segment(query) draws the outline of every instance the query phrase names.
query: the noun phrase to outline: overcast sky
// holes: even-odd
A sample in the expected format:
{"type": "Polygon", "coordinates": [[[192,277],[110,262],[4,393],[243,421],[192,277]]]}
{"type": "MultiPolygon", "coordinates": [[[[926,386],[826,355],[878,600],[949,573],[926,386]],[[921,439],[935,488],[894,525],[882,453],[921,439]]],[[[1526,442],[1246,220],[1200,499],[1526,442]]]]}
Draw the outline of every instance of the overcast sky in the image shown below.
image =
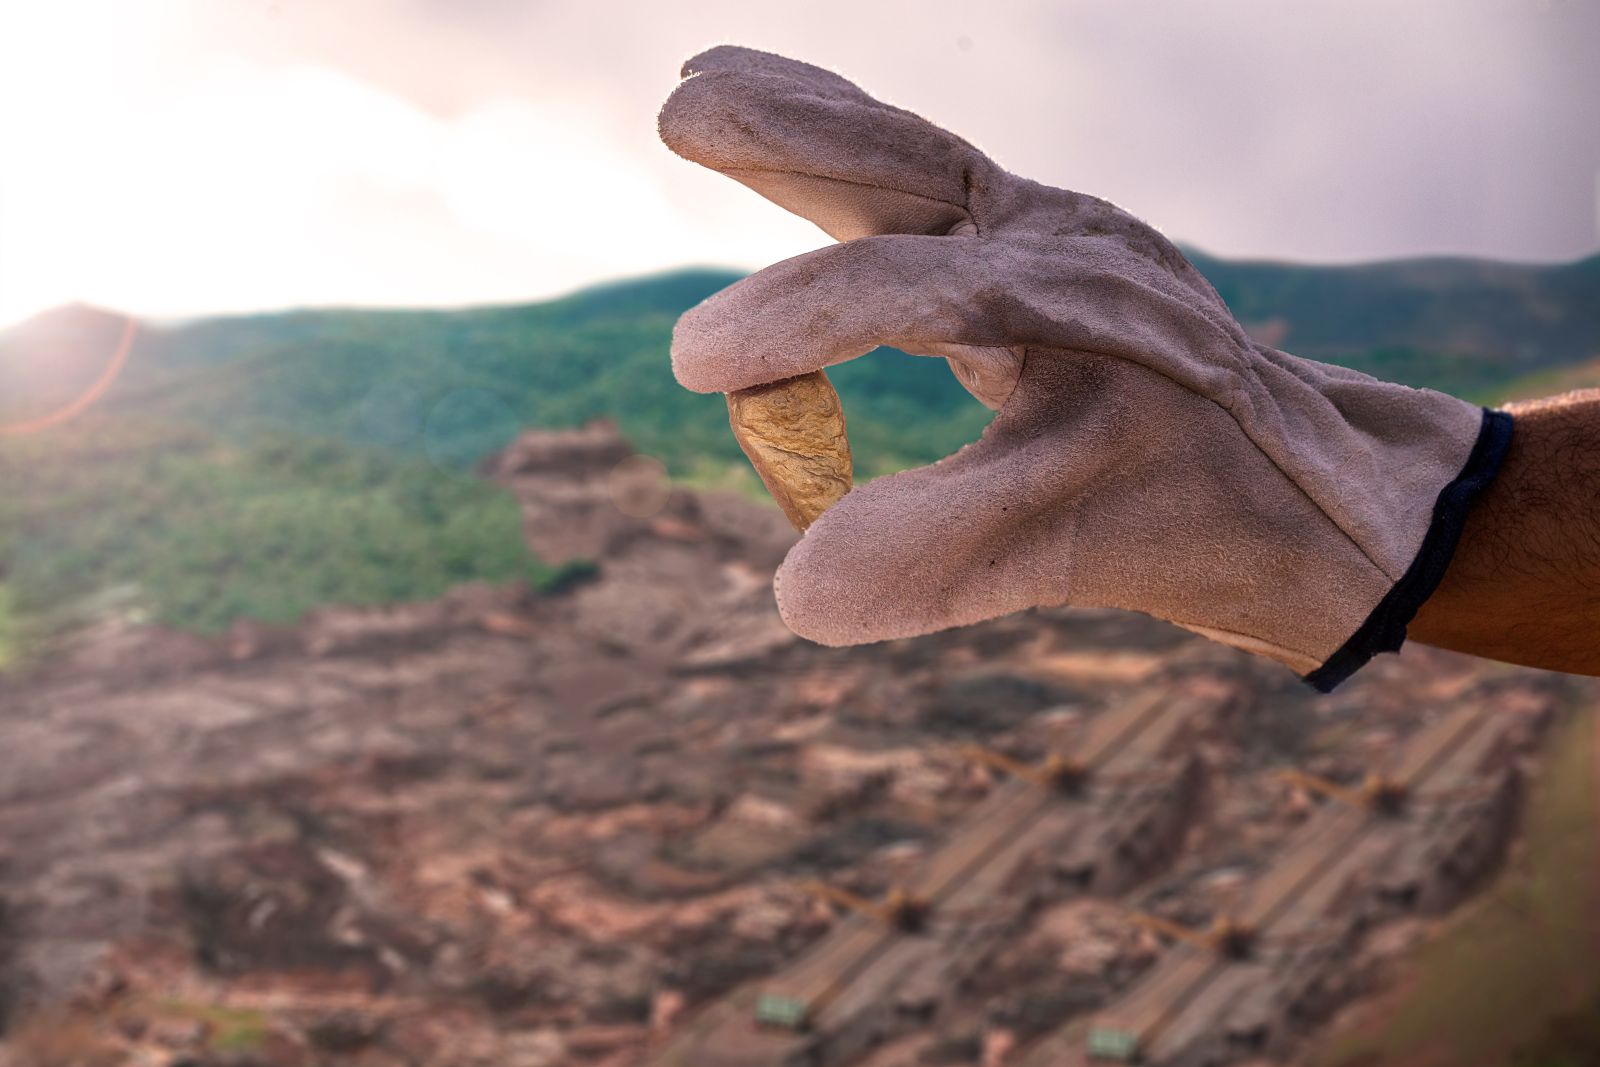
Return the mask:
{"type": "Polygon", "coordinates": [[[1339,261],[1443,253],[1560,261],[1600,248],[1600,7],[1592,0],[1090,0],[1057,3],[839,0],[612,3],[550,0],[21,0],[0,5],[0,325],[74,298],[158,316],[311,304],[443,304],[537,298],[600,279],[693,262],[753,267],[821,245],[828,238],[734,183],[674,158],[655,138],[654,116],[689,54],[724,40],[780,52],[838,69],[877,95],[956,130],[1016,173],[1113,199],[1178,239],[1224,255],[1339,261]]]}

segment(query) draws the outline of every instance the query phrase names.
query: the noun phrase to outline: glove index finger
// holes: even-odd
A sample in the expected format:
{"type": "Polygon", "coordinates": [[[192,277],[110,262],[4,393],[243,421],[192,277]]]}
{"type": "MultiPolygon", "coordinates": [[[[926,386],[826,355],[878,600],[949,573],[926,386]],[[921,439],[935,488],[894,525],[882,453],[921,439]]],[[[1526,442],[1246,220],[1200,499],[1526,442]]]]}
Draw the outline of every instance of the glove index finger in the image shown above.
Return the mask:
{"type": "Polygon", "coordinates": [[[734,283],[682,314],[675,327],[671,347],[672,368],[680,384],[697,392],[729,392],[808,373],[864,355],[882,344],[912,352],[943,355],[940,345],[1004,346],[1003,324],[983,318],[981,293],[1003,287],[1014,262],[997,251],[986,256],[976,240],[906,235],[884,235],[831,245],[779,262],[734,283]]]}
{"type": "Polygon", "coordinates": [[[788,79],[821,96],[849,99],[871,104],[877,103],[871,97],[849,80],[824,68],[776,54],[734,45],[716,45],[686,60],[679,72],[682,79],[713,71],[771,75],[788,79]]]}
{"type": "Polygon", "coordinates": [[[822,69],[766,52],[718,45],[684,64],[685,78],[666,101],[657,120],[662,140],[676,153],[735,179],[843,241],[875,234],[946,234],[972,220],[974,186],[999,170],[973,145],[912,113],[879,102],[842,77],[822,69]]]}

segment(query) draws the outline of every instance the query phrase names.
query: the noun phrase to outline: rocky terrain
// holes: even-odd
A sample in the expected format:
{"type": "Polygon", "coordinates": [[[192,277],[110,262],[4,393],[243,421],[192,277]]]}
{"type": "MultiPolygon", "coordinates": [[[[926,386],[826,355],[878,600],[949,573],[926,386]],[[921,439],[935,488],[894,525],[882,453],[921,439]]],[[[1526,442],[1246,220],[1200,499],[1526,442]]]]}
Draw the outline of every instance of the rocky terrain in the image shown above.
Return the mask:
{"type": "MultiPolygon", "coordinates": [[[[1518,766],[1530,769],[1540,729],[1594,692],[1588,684],[1415,647],[1372,666],[1331,697],[1319,697],[1284,670],[1135,614],[1046,610],[922,639],[836,651],[790,636],[771,605],[770,574],[795,536],[774,507],[670,486],[605,423],[578,430],[525,435],[484,469],[520,499],[528,541],[544,559],[586,558],[554,592],[469,585],[436,602],[367,609],[326,607],[291,628],[239,624],[222,640],[116,623],[77,635],[25,674],[0,680],[0,1062],[17,1067],[91,1065],[541,1067],[646,1063],[722,996],[787,964],[841,921],[839,909],[802,885],[816,879],[872,899],[896,884],[1005,778],[962,748],[976,743],[1020,761],[1038,761],[1132,698],[1201,699],[1212,709],[1190,743],[1204,772],[1186,829],[1125,900],[1175,921],[1200,922],[1263,867],[1323,802],[1278,776],[1286,763],[1350,783],[1462,700],[1488,701],[1513,719],[1518,766]]],[[[871,1064],[1010,1064],[1030,1041],[1104,1002],[1154,962],[1163,942],[1102,896],[1062,894],[1018,910],[1014,934],[973,962],[951,1009],[869,1054],[871,1064]]],[[[1421,918],[1365,948],[1350,966],[1351,997],[1371,987],[1426,931],[1421,918]]],[[[1022,866],[1021,879],[1045,877],[1054,857],[1041,854],[1022,866]]]]}

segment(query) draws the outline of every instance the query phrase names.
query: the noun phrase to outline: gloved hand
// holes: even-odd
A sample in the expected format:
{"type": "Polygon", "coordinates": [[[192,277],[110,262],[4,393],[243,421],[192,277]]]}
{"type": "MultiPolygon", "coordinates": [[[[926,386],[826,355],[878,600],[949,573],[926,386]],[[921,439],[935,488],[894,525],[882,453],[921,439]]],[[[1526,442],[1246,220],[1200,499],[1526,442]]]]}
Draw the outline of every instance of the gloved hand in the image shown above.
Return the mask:
{"type": "Polygon", "coordinates": [[[780,612],[796,634],[833,646],[917,635],[1041,605],[1109,606],[1145,612],[1237,647],[1277,658],[1327,690],[1379,651],[1398,649],[1411,616],[1441,580],[1473,496],[1491,480],[1510,440],[1511,418],[1433,391],[1414,389],[1281,353],[1251,340],[1209,284],[1166,237],[1106,201],[1010,175],[969,143],[823,69],[755,50],[719,45],[691,59],[659,116],[660,136],[679,155],[722,172],[815,223],[842,242],[765,268],[705,300],[680,318],[671,347],[677,380],[694,391],[731,391],[823,368],[885,345],[947,359],[964,386],[997,413],[979,440],[935,464],[859,485],[817,520],[790,552],[774,580],[780,612]]]}

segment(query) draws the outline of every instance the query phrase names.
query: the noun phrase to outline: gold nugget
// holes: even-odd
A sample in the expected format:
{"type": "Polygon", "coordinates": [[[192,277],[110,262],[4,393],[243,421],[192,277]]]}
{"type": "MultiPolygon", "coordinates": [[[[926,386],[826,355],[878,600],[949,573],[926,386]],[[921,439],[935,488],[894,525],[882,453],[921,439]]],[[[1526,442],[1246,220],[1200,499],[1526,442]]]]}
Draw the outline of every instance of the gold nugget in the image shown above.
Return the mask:
{"type": "Polygon", "coordinates": [[[825,374],[819,371],[726,394],[733,434],[775,500],[796,528],[803,531],[852,488],[852,464],[841,401],[825,374]]]}

